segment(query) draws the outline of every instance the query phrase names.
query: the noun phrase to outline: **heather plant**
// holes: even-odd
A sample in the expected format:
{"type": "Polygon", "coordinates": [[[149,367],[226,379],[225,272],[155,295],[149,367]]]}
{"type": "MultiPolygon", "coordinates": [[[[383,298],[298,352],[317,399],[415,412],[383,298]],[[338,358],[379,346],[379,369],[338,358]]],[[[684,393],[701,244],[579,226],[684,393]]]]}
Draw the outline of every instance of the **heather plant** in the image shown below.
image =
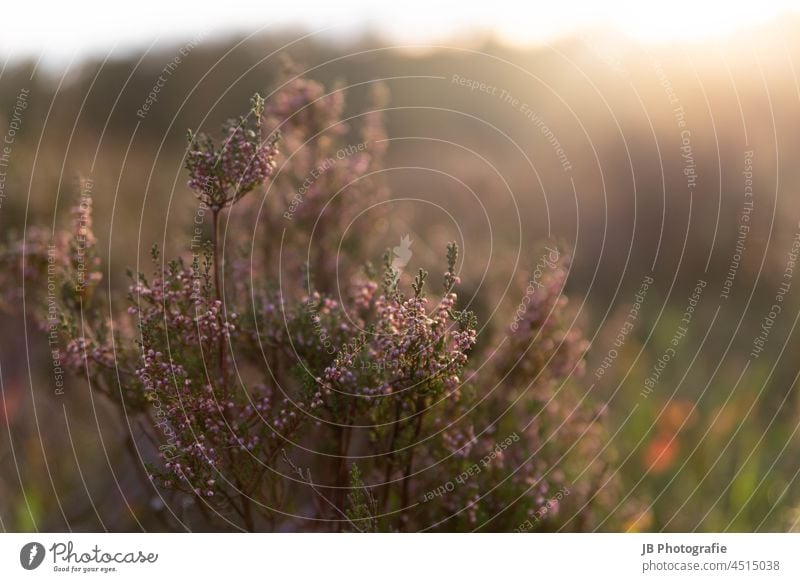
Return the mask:
{"type": "Polygon", "coordinates": [[[484,330],[490,336],[483,349],[477,349],[477,317],[459,304],[459,248],[452,242],[443,250],[443,270],[437,277],[421,269],[407,288],[387,250],[380,268],[356,264],[352,250],[337,251],[344,217],[388,192],[369,175],[381,166],[383,128],[379,115],[371,112],[358,132],[366,145],[340,156],[347,130],[342,121],[343,93],[300,78],[290,81],[269,104],[257,95],[248,114],[223,125],[221,141],[190,132],[186,158],[188,185],[211,216],[210,237],[193,254],[166,261],[157,247],[152,250],[153,274],[132,273],[125,310],[113,307],[119,299],[97,293],[100,272],[91,225],[91,197],[82,195],[71,231],[47,242],[44,234],[34,230],[24,252],[15,246],[2,257],[11,267],[21,263],[25,276],[58,278],[61,291],[56,300],[67,367],[114,403],[133,431],[128,448],[158,494],[191,501],[193,527],[257,530],[418,531],[586,529],[598,522],[616,483],[606,474],[600,413],[575,392],[586,345],[563,291],[569,267],[564,258],[548,273],[511,327],[484,330]],[[220,221],[239,207],[257,208],[257,191],[266,191],[269,202],[261,219],[272,228],[281,220],[293,222],[289,251],[304,273],[277,284],[270,270],[257,268],[277,252],[265,242],[252,241],[250,261],[234,252],[228,263],[220,239],[220,221]],[[343,282],[344,292],[333,295],[336,281],[343,282]]]}

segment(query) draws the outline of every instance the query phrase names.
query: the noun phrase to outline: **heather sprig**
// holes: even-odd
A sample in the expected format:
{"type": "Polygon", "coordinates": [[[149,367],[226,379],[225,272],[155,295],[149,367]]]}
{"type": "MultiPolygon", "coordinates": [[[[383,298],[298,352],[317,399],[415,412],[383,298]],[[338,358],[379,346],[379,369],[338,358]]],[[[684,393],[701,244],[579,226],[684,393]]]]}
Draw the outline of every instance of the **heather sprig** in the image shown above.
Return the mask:
{"type": "Polygon", "coordinates": [[[251,109],[248,115],[227,121],[222,127],[223,141],[219,145],[207,134],[196,134],[188,129],[188,147],[186,159],[186,168],[189,173],[189,186],[200,200],[213,210],[220,210],[237,202],[245,195],[271,177],[274,173],[279,131],[264,137],[262,119],[264,112],[264,99],[256,93],[251,101],[251,109]]]}

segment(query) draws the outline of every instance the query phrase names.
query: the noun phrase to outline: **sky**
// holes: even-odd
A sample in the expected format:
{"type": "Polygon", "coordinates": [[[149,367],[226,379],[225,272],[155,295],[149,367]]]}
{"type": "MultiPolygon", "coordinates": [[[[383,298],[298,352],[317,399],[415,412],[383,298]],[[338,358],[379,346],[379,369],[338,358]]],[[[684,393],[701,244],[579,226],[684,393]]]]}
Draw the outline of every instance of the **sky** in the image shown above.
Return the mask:
{"type": "Polygon", "coordinates": [[[391,42],[430,44],[453,42],[475,35],[490,33],[506,43],[529,45],[543,44],[596,27],[615,30],[635,40],[650,43],[676,42],[728,35],[790,15],[800,16],[800,0],[665,0],[591,0],[503,1],[405,0],[401,2],[341,0],[305,0],[301,2],[273,0],[137,0],[125,3],[106,0],[55,0],[37,1],[15,2],[12,9],[4,11],[3,33],[0,37],[0,59],[34,58],[47,62],[63,62],[88,56],[103,56],[113,52],[140,50],[157,41],[172,43],[191,39],[202,33],[207,37],[290,27],[328,36],[345,38],[367,32],[379,33],[391,42]]]}

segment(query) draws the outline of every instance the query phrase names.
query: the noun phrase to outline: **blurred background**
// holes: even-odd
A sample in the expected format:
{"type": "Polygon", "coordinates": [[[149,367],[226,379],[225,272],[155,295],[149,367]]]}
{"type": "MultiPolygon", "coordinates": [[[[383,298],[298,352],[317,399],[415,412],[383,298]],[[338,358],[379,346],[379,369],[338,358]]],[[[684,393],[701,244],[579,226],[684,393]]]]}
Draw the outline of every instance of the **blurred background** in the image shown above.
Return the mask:
{"type": "MultiPolygon", "coordinates": [[[[671,2],[658,9],[643,2],[563,2],[547,4],[412,2],[389,6],[356,2],[276,4],[230,0],[221,4],[137,2],[121,10],[101,3],[16,4],[0,41],[0,133],[6,137],[0,153],[0,224],[6,236],[62,221],[77,197],[79,176],[94,180],[95,225],[111,291],[125,292],[125,267],[141,269],[154,242],[165,245],[168,255],[186,252],[196,207],[182,168],[187,128],[214,131],[223,120],[242,111],[255,91],[270,96],[293,70],[347,92],[347,118],[368,111],[370,88],[381,81],[390,95],[385,111],[389,138],[385,177],[392,193],[390,219],[374,226],[389,247],[408,234],[414,240],[412,267],[438,268],[440,241],[456,237],[465,253],[462,279],[483,322],[495,316],[495,303],[519,304],[508,283],[538,263],[542,244],[564,244],[573,254],[568,286],[591,344],[582,385],[592,402],[604,402],[625,494],[617,503],[644,508],[627,526],[630,530],[783,531],[796,528],[800,514],[800,401],[797,394],[800,287],[795,263],[800,225],[800,80],[800,8],[793,2],[671,2]]],[[[68,381],[59,394],[51,372],[45,333],[12,313],[0,315],[0,526],[5,531],[157,528],[158,504],[135,494],[139,478],[115,447],[125,427],[84,384],[68,381]],[[142,522],[133,522],[125,504],[136,506],[142,522]]]]}

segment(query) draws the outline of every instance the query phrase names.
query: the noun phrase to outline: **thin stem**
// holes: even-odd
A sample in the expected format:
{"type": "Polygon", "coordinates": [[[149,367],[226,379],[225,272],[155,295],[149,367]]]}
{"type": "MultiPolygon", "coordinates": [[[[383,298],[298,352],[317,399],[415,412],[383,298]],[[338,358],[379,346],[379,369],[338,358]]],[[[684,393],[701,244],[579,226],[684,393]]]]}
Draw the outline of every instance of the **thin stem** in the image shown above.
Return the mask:
{"type": "Polygon", "coordinates": [[[235,503],[235,499],[230,494],[223,490],[222,489],[222,494],[228,502],[228,503],[238,516],[241,517],[245,524],[245,531],[250,531],[252,534],[253,530],[250,527],[250,525],[243,509],[238,507],[239,506],[235,503]]]}
{"type": "Polygon", "coordinates": [[[240,497],[242,501],[243,516],[245,527],[249,532],[255,532],[255,524],[252,511],[252,500],[247,491],[245,491],[241,482],[237,477],[237,487],[240,491],[240,497]]]}
{"type": "MultiPolygon", "coordinates": [[[[334,493],[333,495],[336,507],[340,508],[340,512],[344,512],[346,495],[344,489],[347,485],[348,480],[347,463],[347,459],[350,443],[351,430],[349,426],[339,429],[338,446],[338,455],[334,493]]],[[[342,522],[336,522],[335,527],[336,531],[341,531],[342,522]]]]}
{"type": "Polygon", "coordinates": [[[407,463],[405,468],[403,482],[402,486],[401,503],[400,507],[404,510],[408,508],[410,496],[410,485],[411,475],[413,468],[413,462],[416,442],[420,435],[422,426],[423,417],[426,411],[422,409],[417,417],[414,433],[411,442],[412,444],[408,456],[407,463]]]}
{"type": "MultiPolygon", "coordinates": [[[[222,294],[221,273],[222,269],[221,258],[221,250],[219,244],[219,218],[222,208],[218,207],[212,207],[212,238],[213,260],[213,270],[216,301],[222,306],[222,294]]],[[[223,389],[223,395],[227,397],[227,364],[225,338],[224,333],[219,342],[219,366],[223,389]]],[[[220,321],[220,325],[223,325],[224,321],[220,321]]]]}
{"type": "MultiPolygon", "coordinates": [[[[305,475],[300,468],[293,463],[284,450],[282,450],[284,459],[300,478],[302,482],[307,483],[316,494],[329,505],[332,507],[335,512],[339,513],[344,520],[351,525],[352,525],[355,530],[364,533],[359,526],[348,516],[346,512],[341,510],[335,502],[330,500],[322,494],[314,484],[311,475],[310,468],[305,475]]],[[[342,526],[337,526],[340,531],[342,526]]]]}
{"type": "Polygon", "coordinates": [[[394,468],[395,460],[395,446],[399,430],[399,421],[401,403],[400,399],[396,395],[395,413],[391,440],[389,446],[389,454],[386,463],[384,477],[384,482],[385,486],[383,492],[381,503],[381,511],[385,510],[389,498],[391,487],[390,479],[394,468]]]}

